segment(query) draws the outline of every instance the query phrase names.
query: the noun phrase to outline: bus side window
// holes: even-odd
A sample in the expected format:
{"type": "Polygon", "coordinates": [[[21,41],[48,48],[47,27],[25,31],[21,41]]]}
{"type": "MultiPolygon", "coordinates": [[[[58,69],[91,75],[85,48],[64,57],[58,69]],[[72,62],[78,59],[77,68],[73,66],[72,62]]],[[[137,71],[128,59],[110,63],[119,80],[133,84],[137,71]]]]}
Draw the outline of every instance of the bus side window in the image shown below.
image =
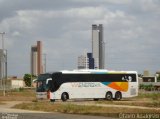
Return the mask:
{"type": "Polygon", "coordinates": [[[39,81],[41,82],[37,82],[37,88],[38,86],[37,91],[43,92],[44,91],[45,91],[43,84],[43,82],[39,81]]]}

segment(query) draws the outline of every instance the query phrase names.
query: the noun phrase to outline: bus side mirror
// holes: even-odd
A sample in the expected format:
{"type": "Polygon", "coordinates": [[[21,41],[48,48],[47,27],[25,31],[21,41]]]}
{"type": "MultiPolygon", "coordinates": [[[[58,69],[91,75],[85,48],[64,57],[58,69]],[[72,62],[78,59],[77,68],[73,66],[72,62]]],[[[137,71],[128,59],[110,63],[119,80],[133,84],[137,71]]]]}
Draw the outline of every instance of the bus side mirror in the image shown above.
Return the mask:
{"type": "Polygon", "coordinates": [[[49,82],[50,81],[52,80],[52,78],[48,78],[46,81],[46,86],[49,82]]]}

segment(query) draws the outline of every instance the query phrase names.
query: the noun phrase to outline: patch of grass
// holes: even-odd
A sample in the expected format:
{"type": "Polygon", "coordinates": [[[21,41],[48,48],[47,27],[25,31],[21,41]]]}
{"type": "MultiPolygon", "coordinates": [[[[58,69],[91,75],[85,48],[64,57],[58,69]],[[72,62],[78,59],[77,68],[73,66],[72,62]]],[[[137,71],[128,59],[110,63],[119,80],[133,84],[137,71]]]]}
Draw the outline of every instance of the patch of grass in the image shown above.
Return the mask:
{"type": "Polygon", "coordinates": [[[153,100],[158,99],[160,99],[160,93],[139,93],[139,94],[135,99],[148,98],[153,100]]]}
{"type": "Polygon", "coordinates": [[[34,100],[31,101],[33,102],[38,102],[38,99],[34,99],[34,100]]]}
{"type": "Polygon", "coordinates": [[[160,107],[160,101],[153,101],[153,106],[156,107],[160,107]]]}
{"type": "Polygon", "coordinates": [[[119,105],[123,105],[136,106],[152,107],[160,107],[160,101],[159,100],[156,100],[152,101],[99,101],[95,103],[100,104],[108,104],[119,105]]]}
{"type": "Polygon", "coordinates": [[[24,100],[30,101],[36,99],[36,94],[34,90],[23,89],[19,88],[21,89],[15,90],[6,91],[6,96],[3,96],[3,94],[4,93],[0,92],[0,101],[26,101],[24,100]]]}
{"type": "Polygon", "coordinates": [[[56,110],[59,106],[59,104],[55,104],[53,105],[52,103],[45,101],[47,102],[42,101],[41,102],[37,102],[25,103],[15,105],[13,108],[23,109],[32,110],[44,111],[48,112],[52,112],[56,110]]]}
{"type": "Polygon", "coordinates": [[[76,105],[72,104],[56,103],[52,103],[45,101],[47,102],[39,102],[25,103],[19,104],[13,107],[15,108],[31,110],[36,110],[50,112],[58,112],[74,114],[78,114],[93,115],[97,115],[110,117],[118,117],[118,114],[121,113],[159,113],[159,110],[147,109],[135,109],[129,108],[113,107],[108,107],[92,106],[76,105]]]}
{"type": "Polygon", "coordinates": [[[140,94],[136,97],[132,98],[124,99],[120,101],[108,101],[104,100],[102,101],[98,101],[95,103],[102,104],[109,104],[120,105],[124,105],[137,106],[152,107],[160,107],[160,93],[138,93],[140,94]]]}

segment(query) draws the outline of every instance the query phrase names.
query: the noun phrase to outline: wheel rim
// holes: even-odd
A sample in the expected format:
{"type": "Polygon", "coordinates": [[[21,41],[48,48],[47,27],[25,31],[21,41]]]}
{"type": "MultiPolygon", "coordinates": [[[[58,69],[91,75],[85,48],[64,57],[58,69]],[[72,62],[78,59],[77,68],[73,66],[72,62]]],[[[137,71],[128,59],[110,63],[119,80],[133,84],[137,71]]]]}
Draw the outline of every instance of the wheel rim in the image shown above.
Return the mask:
{"type": "Polygon", "coordinates": [[[62,95],[62,100],[65,101],[67,100],[67,95],[68,94],[64,93],[62,95]]]}
{"type": "Polygon", "coordinates": [[[63,96],[64,100],[67,100],[67,95],[65,93],[63,96]]]}
{"type": "Polygon", "coordinates": [[[118,93],[117,97],[118,101],[120,99],[120,95],[118,93]]]}
{"type": "Polygon", "coordinates": [[[112,98],[112,97],[111,93],[107,93],[106,98],[107,100],[111,100],[112,98]]]}
{"type": "Polygon", "coordinates": [[[107,95],[107,99],[111,99],[111,96],[109,95],[107,95]]]}
{"type": "Polygon", "coordinates": [[[116,94],[116,99],[119,100],[121,99],[121,94],[119,93],[116,94]]]}

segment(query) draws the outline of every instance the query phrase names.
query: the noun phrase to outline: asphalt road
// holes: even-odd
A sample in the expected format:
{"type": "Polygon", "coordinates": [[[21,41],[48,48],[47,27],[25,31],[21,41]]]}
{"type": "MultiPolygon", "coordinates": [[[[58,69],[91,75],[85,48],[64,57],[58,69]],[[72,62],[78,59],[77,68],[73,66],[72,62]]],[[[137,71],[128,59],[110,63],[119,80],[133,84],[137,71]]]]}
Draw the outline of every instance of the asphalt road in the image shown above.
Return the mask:
{"type": "Polygon", "coordinates": [[[113,119],[113,118],[96,116],[79,115],[71,114],[54,113],[53,113],[1,113],[0,115],[0,119],[113,119]]]}
{"type": "Polygon", "coordinates": [[[48,113],[41,111],[32,111],[28,110],[16,109],[10,108],[16,104],[21,103],[20,101],[16,102],[18,101],[11,101],[9,102],[4,102],[7,104],[4,104],[0,105],[0,119],[113,119],[113,118],[98,116],[91,116],[85,115],[69,114],[65,114],[56,112],[52,113],[48,113]]]}

